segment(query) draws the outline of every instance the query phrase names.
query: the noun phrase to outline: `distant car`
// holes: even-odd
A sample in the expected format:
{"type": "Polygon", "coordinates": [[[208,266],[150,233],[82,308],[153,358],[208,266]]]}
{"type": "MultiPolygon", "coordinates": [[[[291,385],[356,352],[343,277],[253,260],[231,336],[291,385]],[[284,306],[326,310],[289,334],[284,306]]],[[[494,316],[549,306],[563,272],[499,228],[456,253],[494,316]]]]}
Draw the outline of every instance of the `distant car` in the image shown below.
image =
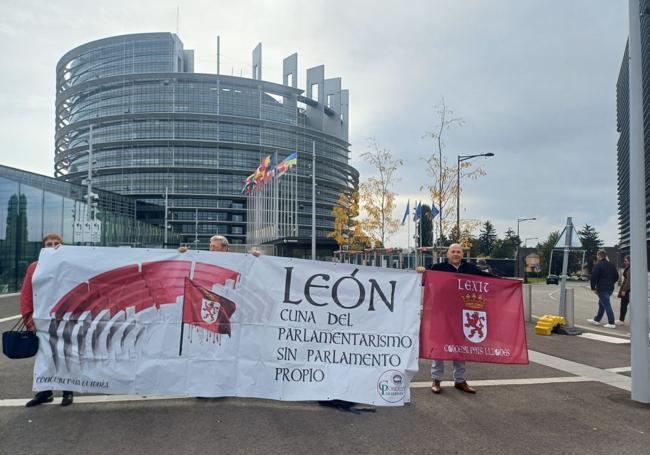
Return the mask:
{"type": "Polygon", "coordinates": [[[551,274],[552,275],[548,275],[546,279],[546,284],[554,284],[558,285],[559,283],[559,278],[557,275],[551,274]]]}

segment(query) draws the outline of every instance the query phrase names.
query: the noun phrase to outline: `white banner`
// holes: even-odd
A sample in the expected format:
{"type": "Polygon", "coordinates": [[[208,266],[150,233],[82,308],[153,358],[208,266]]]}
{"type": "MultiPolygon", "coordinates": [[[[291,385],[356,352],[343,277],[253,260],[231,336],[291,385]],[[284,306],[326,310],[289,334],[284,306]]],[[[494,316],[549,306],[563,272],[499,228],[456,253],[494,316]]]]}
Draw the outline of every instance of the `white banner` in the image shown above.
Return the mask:
{"type": "Polygon", "coordinates": [[[283,400],[343,400],[378,405],[400,405],[410,401],[409,382],[418,369],[418,354],[421,275],[413,272],[285,258],[229,253],[64,246],[42,251],[33,280],[36,322],[40,344],[34,370],[34,391],[54,389],[92,393],[123,394],[256,397],[283,400]]]}

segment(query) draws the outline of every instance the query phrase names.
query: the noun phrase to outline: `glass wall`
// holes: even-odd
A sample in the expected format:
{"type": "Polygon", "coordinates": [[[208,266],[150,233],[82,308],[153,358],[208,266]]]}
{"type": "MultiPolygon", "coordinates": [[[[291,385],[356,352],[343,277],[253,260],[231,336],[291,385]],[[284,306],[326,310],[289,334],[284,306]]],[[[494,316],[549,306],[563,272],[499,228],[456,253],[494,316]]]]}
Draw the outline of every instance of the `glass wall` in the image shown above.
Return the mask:
{"type": "MultiPolygon", "coordinates": [[[[66,244],[86,245],[75,234],[74,224],[77,217],[86,216],[86,202],[69,198],[14,179],[18,171],[0,166],[0,212],[2,217],[0,224],[0,294],[16,292],[20,289],[27,266],[39,257],[43,235],[54,233],[61,235],[66,244]],[[8,173],[13,174],[12,178],[6,178],[8,173]]],[[[100,208],[97,213],[97,217],[102,223],[102,231],[101,240],[92,245],[103,246],[163,247],[164,239],[164,231],[162,227],[135,220],[133,214],[123,214],[100,208]]],[[[25,173],[26,178],[32,183],[42,179],[45,184],[50,178],[33,174],[25,173]]],[[[176,245],[180,244],[180,238],[172,232],[168,234],[168,244],[176,245]]]]}

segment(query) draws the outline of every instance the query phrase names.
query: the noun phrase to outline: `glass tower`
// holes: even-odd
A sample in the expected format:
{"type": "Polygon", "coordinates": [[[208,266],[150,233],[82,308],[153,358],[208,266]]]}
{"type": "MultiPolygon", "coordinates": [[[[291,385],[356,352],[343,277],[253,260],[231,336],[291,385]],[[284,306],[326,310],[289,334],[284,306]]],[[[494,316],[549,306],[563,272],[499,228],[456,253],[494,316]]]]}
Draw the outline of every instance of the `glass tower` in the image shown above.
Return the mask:
{"type": "Polygon", "coordinates": [[[281,254],[301,256],[311,239],[311,172],[312,142],[316,151],[316,220],[319,255],[328,256],[336,244],[326,236],[333,228],[332,208],[341,193],[358,190],[358,172],[349,165],[348,120],[348,91],[341,89],[341,78],[325,79],[323,65],[307,70],[306,95],[297,86],[297,54],[283,61],[283,85],[262,80],[261,43],[253,52],[252,78],[194,73],[193,51],[184,49],[179,37],[171,33],[144,33],[106,38],[76,47],[61,58],[56,67],[55,176],[68,182],[84,183],[90,174],[93,187],[118,193],[146,203],[137,215],[139,219],[164,227],[180,235],[181,242],[205,245],[213,234],[225,234],[233,244],[245,243],[247,198],[241,192],[245,178],[255,170],[264,156],[273,155],[280,160],[293,153],[298,152],[298,231],[291,250],[284,249],[281,254]],[[89,174],[89,154],[93,159],[89,174]]]}

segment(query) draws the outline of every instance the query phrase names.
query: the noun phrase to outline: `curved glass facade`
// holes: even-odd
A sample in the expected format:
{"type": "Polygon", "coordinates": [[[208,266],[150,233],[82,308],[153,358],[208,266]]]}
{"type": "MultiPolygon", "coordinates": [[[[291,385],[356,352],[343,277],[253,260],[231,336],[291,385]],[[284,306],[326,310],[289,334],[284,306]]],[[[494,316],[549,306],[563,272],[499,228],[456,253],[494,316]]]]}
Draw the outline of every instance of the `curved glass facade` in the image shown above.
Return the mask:
{"type": "MultiPolygon", "coordinates": [[[[0,294],[19,290],[27,267],[30,263],[38,258],[42,245],[42,237],[47,234],[55,233],[61,235],[66,245],[86,245],[90,243],[75,229],[75,225],[81,219],[85,220],[88,210],[86,202],[86,188],[40,175],[0,165],[0,213],[3,218],[0,224],[0,294]]],[[[164,240],[164,230],[160,227],[135,220],[136,210],[142,210],[146,205],[125,197],[99,190],[98,205],[96,209],[96,215],[102,226],[99,238],[91,244],[98,246],[127,246],[160,248],[164,240]]],[[[168,241],[179,241],[178,235],[168,234],[168,241]]]]}
{"type": "Polygon", "coordinates": [[[333,225],[332,207],[340,194],[358,188],[358,172],[350,166],[347,138],[347,105],[344,113],[302,97],[302,90],[286,85],[239,77],[193,73],[193,53],[184,49],[178,36],[168,33],[148,33],[107,38],[77,47],[62,57],[57,66],[55,173],[57,178],[80,184],[88,175],[89,148],[92,143],[92,183],[95,187],[129,196],[153,204],[155,208],[138,214],[149,222],[165,226],[164,205],[169,205],[167,220],[173,231],[181,234],[181,241],[204,243],[215,233],[226,234],[232,243],[245,243],[247,198],[241,194],[244,179],[254,171],[263,157],[275,153],[281,159],[298,151],[299,238],[311,236],[311,167],[312,141],[316,143],[317,195],[317,234],[319,243],[331,243],[327,236],[333,225]]]}

